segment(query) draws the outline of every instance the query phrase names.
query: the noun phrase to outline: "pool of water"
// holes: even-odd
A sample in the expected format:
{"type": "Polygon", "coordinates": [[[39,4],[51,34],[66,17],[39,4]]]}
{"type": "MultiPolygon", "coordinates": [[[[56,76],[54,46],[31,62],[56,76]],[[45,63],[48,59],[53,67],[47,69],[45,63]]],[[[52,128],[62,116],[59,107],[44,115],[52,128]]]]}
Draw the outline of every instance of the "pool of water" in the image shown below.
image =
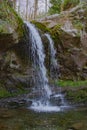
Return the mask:
{"type": "Polygon", "coordinates": [[[57,112],[53,113],[53,112],[48,113],[44,112],[35,112],[31,110],[29,110],[25,108],[20,108],[18,109],[0,109],[0,130],[87,130],[87,108],[81,108],[75,109],[74,107],[74,109],[63,112],[57,112]]]}

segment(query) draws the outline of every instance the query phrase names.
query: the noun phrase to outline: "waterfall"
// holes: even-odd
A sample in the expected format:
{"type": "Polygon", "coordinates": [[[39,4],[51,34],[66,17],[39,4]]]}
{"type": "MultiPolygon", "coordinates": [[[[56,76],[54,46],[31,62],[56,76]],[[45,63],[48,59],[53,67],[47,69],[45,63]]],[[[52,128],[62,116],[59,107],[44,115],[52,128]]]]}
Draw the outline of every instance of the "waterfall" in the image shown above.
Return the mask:
{"type": "Polygon", "coordinates": [[[43,88],[43,92],[45,89],[45,92],[42,93],[45,93],[45,97],[47,94],[47,97],[50,97],[51,93],[51,91],[48,84],[48,79],[46,73],[46,69],[44,64],[45,56],[42,42],[41,38],[37,30],[34,25],[30,23],[26,23],[29,30],[29,38],[31,42],[30,41],[31,45],[28,46],[31,46],[31,54],[30,54],[32,57],[33,66],[38,72],[38,77],[39,75],[38,82],[37,80],[39,86],[38,87],[38,88],[42,90],[43,88]],[[40,85],[40,88],[39,87],[40,85]]]}
{"type": "MultiPolygon", "coordinates": [[[[50,112],[54,111],[56,112],[61,110],[61,108],[65,107],[65,103],[64,105],[63,100],[64,102],[62,94],[59,93],[58,95],[53,95],[53,94],[49,86],[47,75],[45,64],[44,61],[45,63],[45,54],[43,45],[40,35],[38,31],[33,24],[29,23],[26,23],[28,31],[28,38],[29,40],[27,44],[29,51],[30,59],[32,63],[32,67],[34,68],[37,73],[37,76],[33,78],[36,78],[35,84],[36,86],[36,90],[38,91],[40,90],[42,95],[38,98],[32,99],[32,103],[31,107],[28,108],[35,110],[35,111],[44,112],[48,112],[46,111],[50,112]],[[54,105],[54,102],[55,98],[58,103],[54,105]],[[58,104],[59,102],[59,106],[58,104]]],[[[49,34],[45,34],[47,37],[49,41],[50,45],[50,50],[51,62],[54,67],[58,66],[57,65],[57,61],[55,57],[56,52],[54,48],[54,44],[49,34]]]]}
{"type": "Polygon", "coordinates": [[[50,50],[49,48],[50,52],[50,73],[51,77],[56,77],[57,79],[58,75],[58,71],[57,73],[58,69],[58,65],[56,57],[56,51],[54,47],[54,42],[51,37],[50,34],[45,34],[45,35],[49,41],[49,46],[50,50]]]}
{"type": "MultiPolygon", "coordinates": [[[[47,38],[49,42],[49,46],[50,50],[49,48],[50,54],[50,74],[52,78],[54,77],[58,78],[58,73],[59,69],[58,66],[58,62],[56,58],[56,50],[54,46],[54,42],[51,37],[49,33],[48,35],[47,32],[45,35],[47,38]]],[[[65,95],[61,94],[61,88],[60,91],[56,94],[51,97],[54,98],[59,98],[61,100],[61,104],[64,105],[66,105],[65,98],[64,100],[64,96],[65,95]]]]}

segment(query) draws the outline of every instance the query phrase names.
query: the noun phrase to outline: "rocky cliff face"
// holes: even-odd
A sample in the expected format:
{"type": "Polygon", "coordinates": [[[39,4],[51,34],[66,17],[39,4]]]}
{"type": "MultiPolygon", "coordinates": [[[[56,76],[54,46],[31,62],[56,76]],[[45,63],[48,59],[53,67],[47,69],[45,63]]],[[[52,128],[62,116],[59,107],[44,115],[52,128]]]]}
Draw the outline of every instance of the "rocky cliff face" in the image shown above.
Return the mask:
{"type": "Polygon", "coordinates": [[[85,3],[86,4],[79,5],[75,7],[74,8],[67,11],[65,11],[58,15],[58,14],[51,16],[47,17],[37,21],[33,21],[33,22],[43,33],[45,32],[49,32],[53,38],[55,43],[55,45],[57,52],[57,56],[59,63],[59,67],[61,75],[60,74],[60,79],[66,79],[77,80],[81,79],[83,80],[87,79],[87,14],[87,4],[85,3]]]}
{"type": "MultiPolygon", "coordinates": [[[[24,90],[24,87],[27,87],[27,83],[29,84],[31,83],[28,83],[29,76],[28,73],[28,69],[30,73],[30,69],[28,67],[26,70],[27,55],[27,48],[25,44],[26,44],[26,40],[24,39],[27,39],[25,33],[25,29],[23,21],[21,19],[16,13],[13,9],[13,8],[9,6],[9,5],[6,1],[0,0],[0,98],[4,96],[11,96],[12,93],[16,93],[19,92],[20,94],[20,90],[24,90]]],[[[31,76],[30,79],[32,78],[31,76]]]]}

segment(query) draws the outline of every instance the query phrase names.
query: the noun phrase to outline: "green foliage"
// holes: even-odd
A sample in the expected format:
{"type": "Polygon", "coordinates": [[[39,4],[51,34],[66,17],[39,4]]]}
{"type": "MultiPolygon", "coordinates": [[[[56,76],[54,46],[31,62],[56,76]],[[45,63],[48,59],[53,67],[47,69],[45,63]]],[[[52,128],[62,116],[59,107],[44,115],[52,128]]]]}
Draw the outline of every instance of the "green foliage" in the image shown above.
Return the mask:
{"type": "Polygon", "coordinates": [[[78,30],[82,30],[83,29],[83,25],[80,20],[75,20],[73,23],[74,27],[78,29],[78,30]]]}
{"type": "Polygon", "coordinates": [[[71,8],[77,5],[78,3],[79,5],[80,0],[63,0],[65,1],[59,0],[50,0],[51,6],[49,10],[49,13],[52,14],[59,13],[63,10],[65,10],[69,8],[71,8]]]}
{"type": "Polygon", "coordinates": [[[82,89],[78,90],[78,92],[74,90],[70,91],[72,90],[68,91],[67,92],[66,97],[71,99],[74,103],[82,103],[80,102],[84,103],[87,102],[87,89],[83,88],[85,89],[82,89]]]}
{"type": "Polygon", "coordinates": [[[64,81],[62,80],[58,80],[60,81],[56,81],[56,85],[63,87],[67,88],[66,89],[66,99],[69,99],[71,102],[76,103],[83,103],[87,102],[87,86],[86,88],[87,84],[87,80],[83,81],[72,81],[68,80],[64,81]]]}
{"type": "Polygon", "coordinates": [[[4,97],[8,97],[12,95],[5,89],[3,88],[0,88],[0,98],[4,97]]]}
{"type": "Polygon", "coordinates": [[[49,10],[50,15],[51,14],[60,13],[61,9],[62,0],[50,0],[51,5],[52,5],[50,9],[49,10]]]}
{"type": "Polygon", "coordinates": [[[77,5],[78,3],[79,5],[80,0],[64,0],[63,5],[62,4],[63,8],[62,6],[63,10],[69,9],[67,8],[71,8],[77,5]]]}
{"type": "Polygon", "coordinates": [[[58,80],[60,81],[56,81],[56,85],[63,87],[68,87],[68,86],[72,87],[76,87],[85,86],[87,85],[87,80],[83,81],[75,81],[65,80],[67,81],[58,80]]]}

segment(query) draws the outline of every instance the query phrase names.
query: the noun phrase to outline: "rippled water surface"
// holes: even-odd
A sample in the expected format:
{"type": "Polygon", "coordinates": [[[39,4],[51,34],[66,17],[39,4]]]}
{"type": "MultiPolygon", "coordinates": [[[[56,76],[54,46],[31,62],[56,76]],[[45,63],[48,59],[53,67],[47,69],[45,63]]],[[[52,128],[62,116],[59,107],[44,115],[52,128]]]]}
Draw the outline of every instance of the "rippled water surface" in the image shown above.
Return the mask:
{"type": "Polygon", "coordinates": [[[0,109],[0,130],[75,130],[75,128],[79,130],[87,130],[87,108],[80,108],[77,110],[72,110],[64,112],[47,113],[41,113],[37,112],[39,113],[23,108],[19,108],[21,109],[0,109]]]}

